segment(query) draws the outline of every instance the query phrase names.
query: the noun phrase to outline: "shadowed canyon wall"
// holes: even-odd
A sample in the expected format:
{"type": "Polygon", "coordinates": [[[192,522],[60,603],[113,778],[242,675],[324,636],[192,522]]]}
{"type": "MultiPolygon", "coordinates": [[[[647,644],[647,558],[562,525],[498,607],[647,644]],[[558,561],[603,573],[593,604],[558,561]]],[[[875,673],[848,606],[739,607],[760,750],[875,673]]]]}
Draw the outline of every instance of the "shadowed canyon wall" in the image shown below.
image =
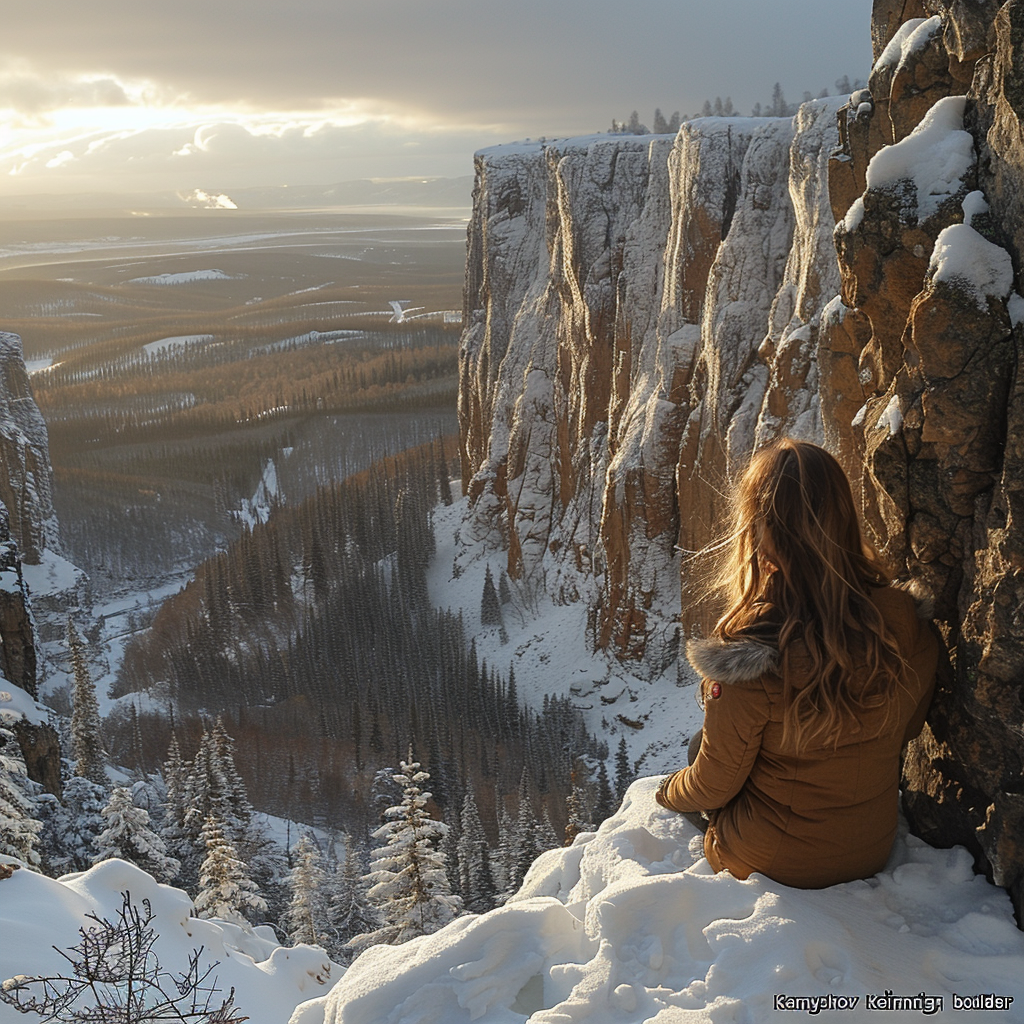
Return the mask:
{"type": "Polygon", "coordinates": [[[1024,866],[1024,620],[1024,384],[1018,367],[1024,304],[1018,292],[1024,225],[1024,0],[877,0],[871,26],[875,62],[867,88],[850,97],[806,103],[793,119],[701,119],[684,124],[677,137],[600,136],[480,152],[469,244],[460,390],[464,485],[471,498],[465,536],[506,552],[511,577],[592,607],[593,640],[654,675],[672,665],[678,621],[692,628],[692,552],[721,535],[722,495],[757,443],[782,433],[817,440],[839,456],[853,480],[871,536],[897,570],[928,589],[954,658],[955,680],[939,695],[927,730],[909,756],[904,798],[914,829],[938,845],[966,844],[982,869],[1011,890],[1020,912],[1024,866]]]}

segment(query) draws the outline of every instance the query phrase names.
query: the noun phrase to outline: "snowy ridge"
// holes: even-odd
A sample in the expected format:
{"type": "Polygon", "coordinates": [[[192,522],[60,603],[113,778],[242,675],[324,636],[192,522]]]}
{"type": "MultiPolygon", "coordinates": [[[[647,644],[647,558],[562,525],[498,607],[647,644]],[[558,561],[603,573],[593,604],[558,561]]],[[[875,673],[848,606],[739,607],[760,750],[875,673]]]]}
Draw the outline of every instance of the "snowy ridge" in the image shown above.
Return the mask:
{"type": "MultiPolygon", "coordinates": [[[[1018,1020],[1024,993],[1019,967],[1024,957],[1024,936],[1015,928],[1009,897],[973,873],[971,856],[962,847],[939,852],[903,832],[884,871],[874,878],[817,891],[790,889],[756,874],[746,881],[709,871],[695,827],[654,803],[656,778],[633,783],[619,811],[595,832],[581,835],[572,847],[550,851],[537,859],[518,894],[503,908],[457,919],[442,930],[395,947],[377,945],[362,955],[327,995],[298,1007],[290,1024],[574,1024],[714,1024],[774,1021],[785,997],[820,1000],[814,1019],[829,1022],[867,1019],[867,998],[935,996],[943,1006],[925,1019],[948,1022],[965,1020],[963,1011],[953,1010],[953,996],[994,994],[1015,1000],[1006,1011],[986,1011],[985,1020],[1000,1024],[1018,1020]],[[855,1013],[839,1008],[855,998],[855,1013]]],[[[922,1009],[885,1012],[886,1021],[922,1020],[922,1009]]]]}
{"type": "MultiPolygon", "coordinates": [[[[112,921],[122,903],[122,892],[129,892],[136,907],[148,900],[155,915],[153,926],[159,934],[155,948],[163,969],[177,973],[185,970],[192,951],[201,948],[203,965],[217,963],[212,975],[224,999],[234,986],[236,1007],[254,1024],[282,1024],[297,1004],[323,990],[341,969],[331,963],[322,949],[310,946],[280,947],[269,928],[244,929],[228,922],[191,918],[192,902],[184,891],[159,883],[136,866],[117,859],[104,861],[85,872],[52,879],[22,867],[0,881],[0,981],[21,974],[32,975],[69,968],[53,947],[67,949],[80,941],[79,928],[93,924],[85,918],[90,913],[112,921]]],[[[14,1024],[27,1018],[12,1007],[0,1002],[0,1024],[14,1024]]],[[[0,857],[0,863],[14,863],[10,857],[0,857]]]]}

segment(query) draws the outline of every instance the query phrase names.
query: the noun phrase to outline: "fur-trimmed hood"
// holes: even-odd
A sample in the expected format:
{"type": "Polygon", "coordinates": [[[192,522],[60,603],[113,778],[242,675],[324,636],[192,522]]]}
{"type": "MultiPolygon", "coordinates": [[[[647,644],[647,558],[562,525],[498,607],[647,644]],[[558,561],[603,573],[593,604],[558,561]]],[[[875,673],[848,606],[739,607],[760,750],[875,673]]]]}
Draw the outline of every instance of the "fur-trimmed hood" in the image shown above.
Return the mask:
{"type": "Polygon", "coordinates": [[[727,641],[716,638],[690,640],[686,646],[688,660],[701,677],[724,683],[744,683],[753,681],[766,674],[777,672],[779,665],[779,651],[776,647],[754,638],[745,637],[727,641]]]}
{"type": "MultiPolygon", "coordinates": [[[[768,674],[777,674],[780,666],[780,654],[769,627],[760,635],[750,635],[727,640],[718,638],[696,639],[687,642],[686,651],[689,662],[701,677],[728,684],[750,683],[768,674]]],[[[933,617],[934,600],[929,592],[917,581],[902,581],[893,585],[892,589],[903,591],[912,597],[918,619],[927,620],[933,617]]]]}

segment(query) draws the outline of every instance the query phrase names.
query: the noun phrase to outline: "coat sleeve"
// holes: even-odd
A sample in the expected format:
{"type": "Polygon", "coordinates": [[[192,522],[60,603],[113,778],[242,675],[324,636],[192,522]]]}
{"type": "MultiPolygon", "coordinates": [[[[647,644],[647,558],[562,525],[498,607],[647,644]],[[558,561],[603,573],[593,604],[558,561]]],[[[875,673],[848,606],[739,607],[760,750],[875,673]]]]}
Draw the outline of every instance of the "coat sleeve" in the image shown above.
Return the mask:
{"type": "Polygon", "coordinates": [[[765,728],[769,720],[770,702],[762,684],[750,686],[721,684],[719,697],[707,696],[701,747],[693,764],[670,777],[660,792],[660,802],[666,807],[680,812],[709,811],[721,808],[739,793],[747,779],[760,749],[765,728]]]}

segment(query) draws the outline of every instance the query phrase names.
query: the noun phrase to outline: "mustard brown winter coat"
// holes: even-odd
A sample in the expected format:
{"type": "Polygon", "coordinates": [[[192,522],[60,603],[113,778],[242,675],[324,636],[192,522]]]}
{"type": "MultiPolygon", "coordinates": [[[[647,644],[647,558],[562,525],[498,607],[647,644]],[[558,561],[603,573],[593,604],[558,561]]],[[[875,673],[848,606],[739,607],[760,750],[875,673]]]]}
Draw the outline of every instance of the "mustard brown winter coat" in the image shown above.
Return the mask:
{"type": "MultiPolygon", "coordinates": [[[[679,812],[707,811],[711,822],[705,836],[704,853],[715,871],[728,870],[740,880],[757,871],[783,884],[801,888],[819,888],[875,874],[885,866],[897,832],[901,747],[921,731],[934,689],[940,645],[933,626],[919,619],[912,596],[895,588],[878,588],[872,596],[907,663],[906,686],[895,695],[899,706],[880,735],[885,709],[872,710],[842,736],[836,749],[829,741],[800,750],[783,741],[783,688],[777,648],[753,636],[734,641],[711,640],[691,642],[686,653],[707,684],[703,738],[694,763],[671,776],[659,792],[659,802],[679,812]]],[[[793,686],[806,685],[809,660],[805,649],[795,642],[788,660],[793,686]]]]}

